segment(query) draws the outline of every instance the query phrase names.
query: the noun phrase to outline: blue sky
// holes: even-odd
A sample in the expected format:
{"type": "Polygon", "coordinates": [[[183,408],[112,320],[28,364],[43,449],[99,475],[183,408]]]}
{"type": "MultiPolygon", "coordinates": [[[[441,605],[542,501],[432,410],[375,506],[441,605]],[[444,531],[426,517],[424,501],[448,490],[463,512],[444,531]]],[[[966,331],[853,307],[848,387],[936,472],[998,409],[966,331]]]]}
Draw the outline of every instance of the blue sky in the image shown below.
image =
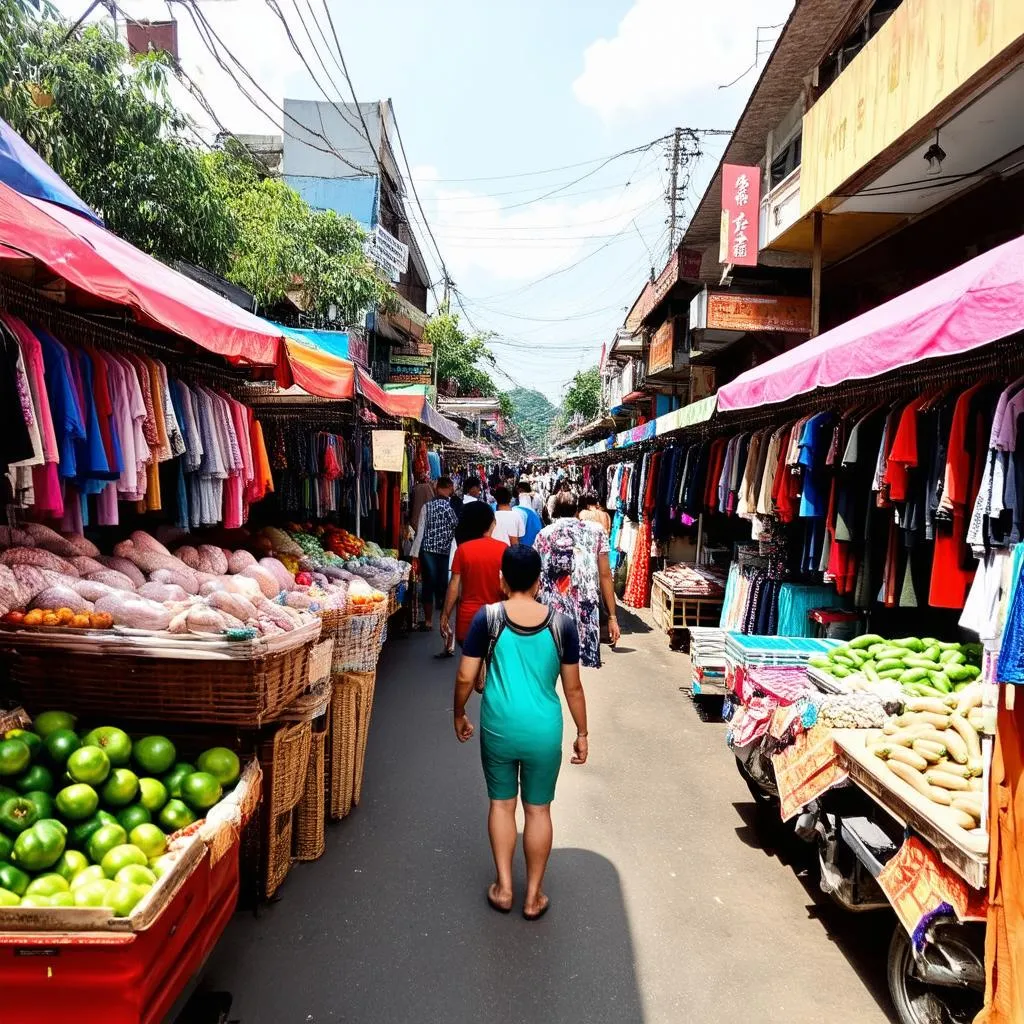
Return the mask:
{"type": "MultiPolygon", "coordinates": [[[[599,167],[597,159],[650,143],[676,126],[732,129],[757,72],[722,90],[754,62],[759,27],[778,25],[788,16],[793,0],[518,0],[378,0],[364,4],[328,0],[352,81],[361,102],[390,96],[429,223],[475,328],[493,332],[501,385],[538,387],[556,402],[574,371],[594,364],[641,286],[653,259],[660,266],[667,254],[667,145],[662,143],[599,167]],[[516,176],[570,164],[583,166],[524,177],[516,176]]],[[[222,40],[272,97],[324,98],[291,48],[278,17],[263,0],[198,0],[222,40]]],[[[242,133],[276,129],[217,67],[181,6],[177,4],[182,64],[199,83],[223,123],[242,133]]],[[[312,24],[306,0],[279,0],[281,10],[333,100],[347,87],[329,58],[334,80],[326,83],[296,13],[312,24]]],[[[710,137],[695,168],[684,215],[700,197],[725,143],[710,137]]],[[[153,0],[120,0],[132,17],[166,17],[168,7],[153,0]]],[[[421,243],[432,272],[440,279],[438,260],[420,226],[421,243]]],[[[86,0],[59,0],[64,13],[78,17],[86,0]]],[[[323,0],[307,0],[329,37],[323,0]]]]}

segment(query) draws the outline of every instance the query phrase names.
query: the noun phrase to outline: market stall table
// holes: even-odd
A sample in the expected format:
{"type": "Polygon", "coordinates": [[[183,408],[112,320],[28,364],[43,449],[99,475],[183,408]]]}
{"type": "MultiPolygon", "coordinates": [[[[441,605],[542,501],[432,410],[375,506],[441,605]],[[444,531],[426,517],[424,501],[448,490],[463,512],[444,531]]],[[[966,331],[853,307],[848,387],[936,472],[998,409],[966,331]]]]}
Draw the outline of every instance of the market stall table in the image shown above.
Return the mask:
{"type": "Polygon", "coordinates": [[[987,883],[989,839],[986,833],[980,829],[969,832],[958,826],[943,807],[925,799],[912,787],[887,770],[884,762],[867,749],[868,739],[878,734],[874,730],[833,730],[838,762],[851,779],[886,811],[904,825],[913,829],[938,853],[941,858],[974,888],[983,889],[987,883]]]}

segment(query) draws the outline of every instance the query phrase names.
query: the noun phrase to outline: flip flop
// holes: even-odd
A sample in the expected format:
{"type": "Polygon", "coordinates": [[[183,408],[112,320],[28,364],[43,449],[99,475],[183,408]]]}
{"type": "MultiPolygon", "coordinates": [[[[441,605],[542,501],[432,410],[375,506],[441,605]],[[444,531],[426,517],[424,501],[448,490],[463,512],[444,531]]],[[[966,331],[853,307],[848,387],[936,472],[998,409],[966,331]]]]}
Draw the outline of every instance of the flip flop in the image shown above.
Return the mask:
{"type": "Polygon", "coordinates": [[[503,914],[510,914],[512,907],[511,903],[507,908],[502,906],[492,899],[490,892],[490,887],[489,887],[486,894],[486,898],[489,906],[496,911],[503,914]]]}
{"type": "Polygon", "coordinates": [[[455,656],[453,651],[446,650],[432,656],[436,659],[441,659],[452,658],[455,656]]]}
{"type": "Polygon", "coordinates": [[[551,901],[548,897],[547,902],[539,912],[533,915],[528,914],[524,909],[522,913],[523,918],[528,921],[537,921],[545,915],[551,906],[551,901]]]}

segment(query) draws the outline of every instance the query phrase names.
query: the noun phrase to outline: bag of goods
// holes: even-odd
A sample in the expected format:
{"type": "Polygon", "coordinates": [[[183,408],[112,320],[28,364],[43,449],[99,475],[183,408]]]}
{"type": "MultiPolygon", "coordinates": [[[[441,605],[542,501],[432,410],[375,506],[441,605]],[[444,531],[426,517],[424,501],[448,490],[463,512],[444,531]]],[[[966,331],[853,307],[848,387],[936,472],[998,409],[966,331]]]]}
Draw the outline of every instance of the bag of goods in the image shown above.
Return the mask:
{"type": "Polygon", "coordinates": [[[250,600],[245,596],[223,590],[217,590],[210,593],[207,599],[208,604],[216,610],[230,615],[244,623],[257,617],[256,609],[250,600]]]}
{"type": "Polygon", "coordinates": [[[80,574],[73,564],[66,559],[40,547],[17,547],[8,549],[0,555],[0,562],[9,565],[25,565],[48,569],[73,577],[78,577],[80,574]]]}
{"type": "Polygon", "coordinates": [[[95,557],[99,552],[97,548],[83,537],[68,538],[64,536],[45,525],[36,523],[27,523],[23,529],[34,539],[35,545],[62,557],[70,558],[80,554],[95,557]]]}
{"type": "Polygon", "coordinates": [[[266,557],[260,559],[259,564],[273,575],[279,584],[279,590],[292,590],[295,584],[294,576],[279,559],[275,558],[266,557]]]}
{"type": "Polygon", "coordinates": [[[129,592],[134,592],[136,587],[133,581],[128,575],[113,569],[105,569],[91,574],[87,577],[90,581],[101,583],[113,589],[129,592]]]}
{"type": "Polygon", "coordinates": [[[12,547],[31,547],[36,546],[36,542],[32,536],[26,532],[20,529],[11,527],[0,527],[0,549],[12,547]]]}
{"type": "Polygon", "coordinates": [[[107,556],[101,555],[96,559],[105,567],[120,572],[128,577],[137,588],[146,582],[146,577],[138,567],[128,559],[115,556],[107,556]]]}
{"type": "Polygon", "coordinates": [[[178,558],[194,571],[200,569],[200,560],[199,551],[194,547],[190,545],[184,545],[174,550],[174,556],[178,558]]]}
{"type": "Polygon", "coordinates": [[[68,609],[72,612],[88,612],[93,610],[93,605],[74,590],[66,586],[55,586],[46,588],[35,595],[30,604],[30,609],[37,608],[47,611],[55,611],[61,609],[68,609]]]}
{"type": "Polygon", "coordinates": [[[100,599],[95,605],[96,611],[109,613],[116,625],[151,631],[164,631],[169,626],[172,616],[170,611],[163,604],[133,595],[120,592],[100,599]]]}
{"type": "Polygon", "coordinates": [[[270,541],[272,551],[276,554],[286,554],[301,557],[304,552],[300,546],[285,532],[273,527],[265,527],[261,532],[260,537],[270,541]]]}
{"type": "Polygon", "coordinates": [[[198,547],[199,564],[196,570],[215,576],[228,574],[228,561],[221,548],[211,545],[203,544],[198,547]]]}
{"type": "Polygon", "coordinates": [[[199,594],[200,585],[196,574],[186,568],[185,572],[177,569],[157,569],[150,573],[149,581],[169,585],[178,586],[188,594],[199,594]]]}
{"type": "Polygon", "coordinates": [[[227,573],[234,575],[239,573],[246,568],[258,564],[256,557],[246,550],[241,549],[232,553],[228,559],[227,573]]]}
{"type": "Polygon", "coordinates": [[[870,693],[855,693],[851,694],[826,695],[818,703],[818,721],[831,727],[845,729],[854,728],[861,729],[880,728],[884,725],[886,718],[885,708],[880,698],[870,693]]]}
{"type": "Polygon", "coordinates": [[[184,589],[174,584],[166,584],[155,582],[148,582],[138,589],[138,596],[162,603],[185,602],[189,596],[184,589]]]}
{"type": "Polygon", "coordinates": [[[352,614],[369,614],[379,609],[386,600],[385,594],[371,588],[365,581],[357,579],[352,581],[348,589],[348,607],[352,614]]]}
{"type": "Polygon", "coordinates": [[[96,559],[88,556],[76,555],[69,559],[76,569],[81,577],[87,577],[93,573],[105,571],[107,567],[96,559]]]}
{"type": "Polygon", "coordinates": [[[257,582],[263,595],[268,598],[276,597],[282,588],[277,577],[262,565],[258,564],[244,568],[239,575],[257,582]]]}

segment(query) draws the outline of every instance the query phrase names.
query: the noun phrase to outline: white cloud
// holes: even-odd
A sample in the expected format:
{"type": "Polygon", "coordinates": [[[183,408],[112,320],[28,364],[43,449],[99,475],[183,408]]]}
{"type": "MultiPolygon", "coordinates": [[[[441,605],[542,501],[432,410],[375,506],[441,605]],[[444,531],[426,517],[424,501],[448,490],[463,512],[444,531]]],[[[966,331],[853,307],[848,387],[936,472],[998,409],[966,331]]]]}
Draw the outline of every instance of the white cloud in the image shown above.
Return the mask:
{"type": "MultiPolygon", "coordinates": [[[[757,28],[784,22],[793,6],[793,0],[733,0],[709,3],[705,0],[637,0],[623,18],[613,39],[596,39],[584,52],[584,69],[571,86],[578,101],[607,119],[667,106],[691,95],[729,82],[753,63],[757,44],[757,28]]],[[[762,59],[767,55],[762,42],[762,59]]]]}

